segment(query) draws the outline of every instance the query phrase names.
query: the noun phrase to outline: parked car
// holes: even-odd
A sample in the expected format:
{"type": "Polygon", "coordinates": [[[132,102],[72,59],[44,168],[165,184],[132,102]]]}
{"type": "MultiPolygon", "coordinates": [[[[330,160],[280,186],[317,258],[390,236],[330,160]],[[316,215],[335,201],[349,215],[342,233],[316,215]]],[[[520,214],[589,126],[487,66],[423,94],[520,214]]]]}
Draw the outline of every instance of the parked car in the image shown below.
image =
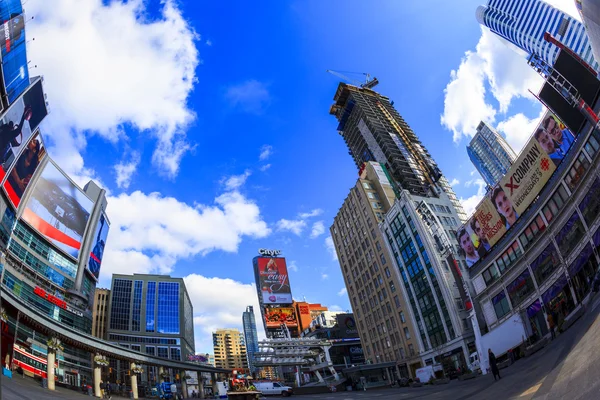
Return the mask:
{"type": "Polygon", "coordinates": [[[263,395],[280,395],[284,397],[292,396],[293,390],[291,387],[282,385],[278,382],[272,382],[264,381],[262,382],[254,382],[254,386],[255,386],[257,390],[263,393],[263,395]]]}

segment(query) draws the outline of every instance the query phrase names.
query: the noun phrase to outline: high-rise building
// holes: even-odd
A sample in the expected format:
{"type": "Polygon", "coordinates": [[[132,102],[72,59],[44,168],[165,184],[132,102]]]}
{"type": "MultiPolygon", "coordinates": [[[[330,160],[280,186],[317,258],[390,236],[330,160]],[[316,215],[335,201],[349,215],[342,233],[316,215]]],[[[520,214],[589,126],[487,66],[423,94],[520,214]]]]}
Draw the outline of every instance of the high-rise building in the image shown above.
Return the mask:
{"type": "Polygon", "coordinates": [[[215,365],[218,368],[244,370],[248,370],[248,363],[245,343],[244,338],[244,334],[235,329],[226,329],[219,329],[215,332],[213,332],[213,341],[215,365]]]}
{"type": "Polygon", "coordinates": [[[467,147],[467,152],[472,162],[488,186],[493,187],[506,173],[516,158],[515,152],[502,136],[492,127],[482,120],[477,128],[477,132],[467,147]]]}
{"type": "Polygon", "coordinates": [[[558,9],[541,0],[489,0],[486,6],[479,6],[476,12],[477,21],[502,38],[515,45],[529,54],[536,54],[548,64],[553,66],[560,49],[555,45],[548,42],[544,39],[544,35],[547,31],[558,40],[577,54],[593,68],[598,72],[600,71],[598,61],[594,56],[592,48],[584,24],[558,9]]]}
{"type": "Polygon", "coordinates": [[[106,340],[107,338],[108,314],[108,310],[110,291],[109,289],[95,288],[94,301],[92,316],[92,335],[99,338],[106,340]]]}
{"type": "Polygon", "coordinates": [[[248,362],[248,366],[252,374],[255,372],[255,368],[253,366],[253,361],[254,355],[258,350],[258,340],[257,329],[253,307],[254,306],[248,306],[243,314],[243,328],[245,340],[248,362]]]}
{"type": "Polygon", "coordinates": [[[385,239],[377,225],[384,220],[386,212],[391,208],[396,198],[393,188],[380,164],[368,161],[362,169],[362,175],[350,192],[336,216],[330,230],[353,311],[366,360],[376,363],[397,361],[400,375],[404,377],[415,377],[415,370],[421,367],[421,361],[418,357],[419,347],[416,338],[416,330],[409,315],[411,310],[402,293],[403,288],[401,279],[392,261],[394,256],[385,245],[385,239]]]}
{"type": "Polygon", "coordinates": [[[389,172],[393,184],[416,195],[438,197],[442,192],[446,194],[459,214],[461,221],[466,221],[467,217],[456,195],[436,164],[417,136],[394,107],[388,98],[370,89],[358,87],[340,82],[329,113],[339,120],[337,131],[343,137],[358,170],[366,162],[375,161],[384,165],[389,172]]]}
{"type": "Polygon", "coordinates": [[[576,0],[575,2],[582,19],[588,35],[595,59],[600,61],[600,0],[576,0]]]}
{"type": "Polygon", "coordinates": [[[129,275],[113,274],[110,295],[108,335],[108,340],[119,344],[124,347],[151,355],[173,360],[187,360],[187,356],[195,353],[193,317],[193,309],[183,278],[173,278],[167,275],[155,275],[137,274],[129,275]]]}

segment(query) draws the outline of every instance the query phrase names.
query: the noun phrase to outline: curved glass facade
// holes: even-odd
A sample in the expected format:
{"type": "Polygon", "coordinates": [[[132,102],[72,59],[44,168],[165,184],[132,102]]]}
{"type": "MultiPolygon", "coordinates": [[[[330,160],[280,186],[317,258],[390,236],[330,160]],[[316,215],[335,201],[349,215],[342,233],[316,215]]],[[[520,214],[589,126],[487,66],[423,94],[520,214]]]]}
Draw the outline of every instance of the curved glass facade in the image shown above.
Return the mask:
{"type": "Polygon", "coordinates": [[[566,158],[549,182],[518,223],[496,246],[486,259],[470,271],[476,297],[483,311],[481,317],[490,331],[515,314],[520,314],[530,341],[535,341],[547,334],[546,315],[551,311],[557,314],[560,322],[564,322],[579,305],[589,292],[591,280],[598,268],[600,244],[600,175],[599,155],[600,132],[591,131],[587,124],[585,129],[578,137],[566,158]]]}

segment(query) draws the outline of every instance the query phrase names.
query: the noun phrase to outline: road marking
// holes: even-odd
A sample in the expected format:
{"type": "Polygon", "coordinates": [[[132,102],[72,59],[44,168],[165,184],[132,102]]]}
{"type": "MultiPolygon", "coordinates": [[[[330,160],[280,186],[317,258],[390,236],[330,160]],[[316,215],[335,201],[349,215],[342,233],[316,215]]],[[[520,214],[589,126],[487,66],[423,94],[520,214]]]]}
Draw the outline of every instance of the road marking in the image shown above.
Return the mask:
{"type": "Polygon", "coordinates": [[[536,393],[539,389],[541,387],[542,383],[541,382],[531,387],[520,395],[518,396],[521,397],[522,397],[536,393]]]}

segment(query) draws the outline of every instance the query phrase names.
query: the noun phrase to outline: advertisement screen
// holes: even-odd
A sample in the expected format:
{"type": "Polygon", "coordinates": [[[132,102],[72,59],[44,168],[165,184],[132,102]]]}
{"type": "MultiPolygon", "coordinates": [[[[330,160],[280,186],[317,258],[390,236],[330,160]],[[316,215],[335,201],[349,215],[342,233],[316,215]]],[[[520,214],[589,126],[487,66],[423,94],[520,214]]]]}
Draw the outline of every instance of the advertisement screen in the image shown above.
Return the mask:
{"type": "Polygon", "coordinates": [[[287,268],[285,258],[280,257],[276,258],[258,257],[258,269],[259,281],[262,298],[264,304],[291,304],[293,300],[292,297],[287,268]]]}
{"type": "Polygon", "coordinates": [[[512,165],[509,171],[487,195],[477,207],[473,216],[468,222],[458,230],[456,237],[462,250],[465,254],[467,264],[470,268],[488,253],[491,249],[517,221],[535,199],[563,160],[575,140],[575,136],[554,114],[547,112],[541,120],[539,124],[517,159],[512,165]]]}
{"type": "Polygon", "coordinates": [[[8,110],[0,121],[0,178],[3,179],[23,147],[28,143],[33,132],[35,132],[40,123],[46,116],[47,112],[41,80],[38,80],[22,97],[10,106],[8,110]]]}
{"type": "Polygon", "coordinates": [[[279,307],[277,308],[265,308],[264,313],[267,328],[279,328],[281,324],[285,324],[288,328],[297,327],[298,323],[295,312],[294,308],[283,308],[279,307]]]}
{"type": "Polygon", "coordinates": [[[1,33],[3,40],[0,41],[0,48],[2,59],[2,71],[4,79],[4,83],[7,95],[8,104],[12,104],[23,92],[29,84],[29,79],[26,49],[25,26],[25,20],[21,9],[16,8],[7,13],[1,13],[8,18],[2,20],[1,33]]]}
{"type": "Polygon", "coordinates": [[[90,258],[88,264],[88,269],[98,280],[104,250],[108,234],[109,228],[109,223],[107,218],[104,213],[101,213],[95,233],[94,239],[94,243],[90,254],[90,258]]]}
{"type": "Polygon", "coordinates": [[[336,317],[336,321],[338,326],[341,338],[357,338],[359,337],[357,325],[353,314],[347,314],[338,314],[336,317]]]}
{"type": "Polygon", "coordinates": [[[47,238],[59,248],[74,258],[78,257],[81,243],[90,214],[94,203],[81,191],[60,171],[49,161],[36,182],[23,214],[22,219],[47,238]]]}
{"type": "Polygon", "coordinates": [[[46,153],[41,136],[38,130],[33,136],[25,148],[8,174],[8,176],[4,183],[4,189],[13,205],[16,209],[19,205],[22,197],[32,177],[46,153]]]}

